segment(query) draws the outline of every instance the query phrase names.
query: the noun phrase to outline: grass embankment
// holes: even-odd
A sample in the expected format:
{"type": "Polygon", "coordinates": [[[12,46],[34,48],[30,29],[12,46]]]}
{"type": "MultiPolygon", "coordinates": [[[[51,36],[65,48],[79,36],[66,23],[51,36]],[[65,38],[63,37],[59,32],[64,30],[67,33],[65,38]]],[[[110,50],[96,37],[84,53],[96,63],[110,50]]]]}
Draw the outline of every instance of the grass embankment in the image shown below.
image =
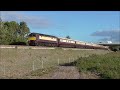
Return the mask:
{"type": "MultiPolygon", "coordinates": [[[[64,50],[56,48],[56,49],[51,50],[43,49],[33,50],[35,49],[0,49],[0,78],[3,78],[4,75],[4,78],[18,78],[27,74],[28,72],[28,75],[31,71],[32,75],[36,75],[38,74],[40,75],[46,72],[49,72],[49,68],[58,66],[58,62],[60,64],[72,62],[78,58],[81,57],[86,57],[93,54],[104,54],[109,53],[109,51],[99,50],[64,50]],[[39,69],[41,72],[41,68],[43,71],[42,73],[38,73],[39,69]],[[44,69],[46,70],[43,70],[44,69]]],[[[51,69],[50,70],[51,72],[51,69]]]]}
{"type": "Polygon", "coordinates": [[[111,52],[113,53],[109,53],[104,55],[92,55],[88,57],[80,58],[76,61],[76,65],[78,68],[80,72],[85,73],[90,72],[96,74],[102,78],[105,79],[120,79],[120,52],[111,52]]]}

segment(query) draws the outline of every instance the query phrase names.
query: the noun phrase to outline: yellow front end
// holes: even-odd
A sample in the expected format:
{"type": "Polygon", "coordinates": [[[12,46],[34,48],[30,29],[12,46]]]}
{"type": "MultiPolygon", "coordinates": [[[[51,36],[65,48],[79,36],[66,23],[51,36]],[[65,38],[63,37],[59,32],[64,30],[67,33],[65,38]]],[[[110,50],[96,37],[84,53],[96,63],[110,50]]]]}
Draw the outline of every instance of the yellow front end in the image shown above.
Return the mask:
{"type": "Polygon", "coordinates": [[[29,37],[28,39],[29,41],[32,40],[36,40],[36,37],[29,37]]]}

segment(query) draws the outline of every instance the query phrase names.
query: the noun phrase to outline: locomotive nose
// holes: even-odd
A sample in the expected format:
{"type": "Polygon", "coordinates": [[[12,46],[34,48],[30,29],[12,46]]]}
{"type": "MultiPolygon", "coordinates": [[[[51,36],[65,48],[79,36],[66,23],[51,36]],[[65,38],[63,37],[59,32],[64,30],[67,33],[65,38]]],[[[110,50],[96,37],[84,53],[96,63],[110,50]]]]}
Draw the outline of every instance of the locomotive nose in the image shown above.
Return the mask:
{"type": "Polygon", "coordinates": [[[29,41],[32,40],[36,40],[36,37],[29,37],[28,39],[29,41]]]}
{"type": "Polygon", "coordinates": [[[29,37],[28,40],[28,44],[31,45],[35,45],[36,39],[36,37],[32,36],[33,37],[29,37]]]}

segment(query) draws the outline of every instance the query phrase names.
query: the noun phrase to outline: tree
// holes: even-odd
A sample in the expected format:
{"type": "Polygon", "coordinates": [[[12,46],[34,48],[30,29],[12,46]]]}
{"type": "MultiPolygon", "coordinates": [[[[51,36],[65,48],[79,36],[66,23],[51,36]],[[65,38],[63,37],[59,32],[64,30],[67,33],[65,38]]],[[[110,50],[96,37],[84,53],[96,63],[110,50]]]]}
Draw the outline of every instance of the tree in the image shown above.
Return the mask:
{"type": "Polygon", "coordinates": [[[66,38],[71,39],[69,35],[67,36],[66,37],[66,38]]]}
{"type": "Polygon", "coordinates": [[[1,23],[0,27],[1,25],[0,30],[0,44],[9,44],[8,39],[9,39],[9,35],[8,28],[3,21],[2,23],[1,21],[0,25],[1,23]]]}
{"type": "Polygon", "coordinates": [[[20,26],[19,33],[21,37],[22,40],[26,38],[25,37],[29,32],[30,34],[30,30],[27,26],[26,22],[20,22],[20,26]]]}
{"type": "Polygon", "coordinates": [[[26,35],[29,34],[30,31],[28,27],[27,26],[26,22],[20,22],[20,24],[14,21],[8,22],[9,21],[5,22],[2,22],[2,19],[0,22],[0,44],[13,44],[14,43],[15,44],[17,42],[26,42],[27,40],[26,35]]]}
{"type": "Polygon", "coordinates": [[[8,43],[9,41],[9,44],[15,42],[17,42],[17,38],[16,40],[17,36],[17,33],[16,33],[19,28],[19,24],[17,22],[13,21],[9,22],[5,22],[4,25],[7,29],[8,34],[6,34],[7,40],[8,43]]]}

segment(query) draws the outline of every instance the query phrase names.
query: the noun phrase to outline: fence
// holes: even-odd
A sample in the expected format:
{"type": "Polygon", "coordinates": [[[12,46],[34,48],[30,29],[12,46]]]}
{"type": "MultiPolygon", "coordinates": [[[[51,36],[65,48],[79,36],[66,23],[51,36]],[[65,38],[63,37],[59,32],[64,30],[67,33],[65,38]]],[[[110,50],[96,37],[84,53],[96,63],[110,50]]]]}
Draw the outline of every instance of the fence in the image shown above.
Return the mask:
{"type": "Polygon", "coordinates": [[[8,78],[6,77],[11,78],[18,78],[30,73],[31,72],[39,69],[43,69],[51,67],[53,67],[57,66],[61,64],[73,62],[80,57],[86,57],[92,54],[102,54],[110,52],[108,51],[101,51],[103,50],[98,51],[97,49],[97,51],[89,50],[91,51],[87,50],[88,51],[80,50],[82,51],[78,50],[70,50],[54,49],[26,49],[20,48],[22,49],[14,48],[0,48],[0,78],[5,78],[3,77],[8,78]]]}
{"type": "Polygon", "coordinates": [[[73,62],[76,58],[75,57],[73,58],[74,57],[69,58],[69,54],[67,57],[63,54],[56,53],[52,50],[40,50],[24,49],[18,49],[8,48],[10,49],[6,48],[8,49],[0,49],[0,78],[7,77],[13,78],[16,77],[14,78],[20,77],[26,74],[39,69],[43,69],[51,67],[58,66],[60,64],[73,62]]]}

